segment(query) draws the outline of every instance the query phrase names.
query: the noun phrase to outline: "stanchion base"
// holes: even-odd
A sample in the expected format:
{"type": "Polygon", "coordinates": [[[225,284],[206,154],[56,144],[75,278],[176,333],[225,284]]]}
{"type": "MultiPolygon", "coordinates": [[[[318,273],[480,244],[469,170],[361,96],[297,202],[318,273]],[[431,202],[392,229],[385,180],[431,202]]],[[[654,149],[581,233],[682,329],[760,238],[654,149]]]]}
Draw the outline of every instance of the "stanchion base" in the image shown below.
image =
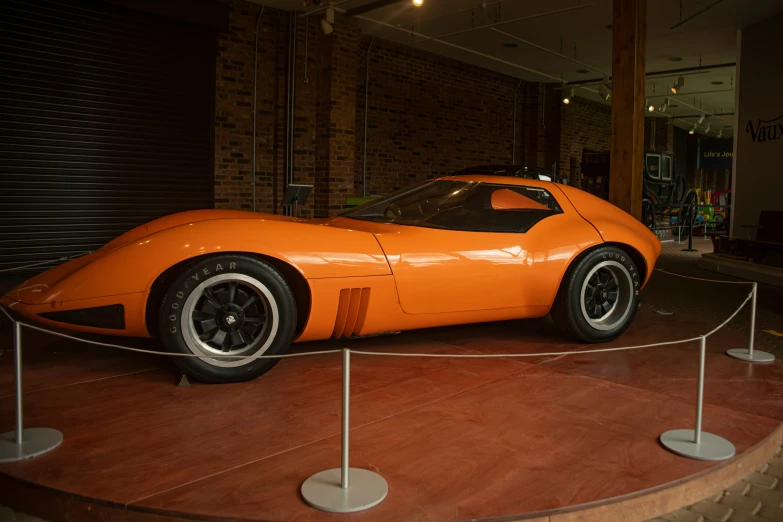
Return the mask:
{"type": "Polygon", "coordinates": [[[57,430],[48,428],[29,428],[23,430],[23,444],[16,444],[15,439],[15,432],[7,432],[0,435],[0,462],[12,462],[32,458],[38,456],[58,447],[63,442],[63,436],[61,432],[57,430]]]}
{"type": "Polygon", "coordinates": [[[681,251],[686,252],[698,252],[698,249],[689,248],[687,249],[681,249],[681,251]]]}
{"type": "Polygon", "coordinates": [[[662,444],[669,450],[681,456],[698,460],[713,461],[725,460],[734,456],[736,451],[734,445],[729,441],[719,436],[701,431],[701,442],[697,444],[693,442],[695,434],[694,430],[688,429],[677,429],[668,431],[661,435],[659,439],[662,444]]]}
{"type": "Polygon", "coordinates": [[[775,361],[775,356],[765,351],[754,350],[751,356],[748,348],[738,348],[736,349],[730,349],[725,353],[731,357],[748,362],[761,363],[767,363],[775,361]]]}
{"type": "Polygon", "coordinates": [[[339,513],[348,513],[362,511],[376,506],[386,498],[388,491],[388,485],[384,478],[369,470],[354,468],[349,468],[349,487],[344,490],[341,486],[341,469],[337,468],[320,472],[307,479],[301,487],[301,492],[306,502],[315,508],[325,511],[339,513]]]}

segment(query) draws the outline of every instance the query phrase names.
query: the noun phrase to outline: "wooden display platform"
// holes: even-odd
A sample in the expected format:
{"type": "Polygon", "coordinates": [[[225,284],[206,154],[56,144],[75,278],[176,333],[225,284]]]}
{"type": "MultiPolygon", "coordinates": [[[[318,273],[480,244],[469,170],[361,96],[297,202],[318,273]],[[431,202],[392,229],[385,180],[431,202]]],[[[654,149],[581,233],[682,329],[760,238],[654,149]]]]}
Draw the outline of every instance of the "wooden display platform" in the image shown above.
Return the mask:
{"type": "MultiPolygon", "coordinates": [[[[351,465],[379,472],[389,483],[389,497],[373,510],[353,515],[324,514],[309,507],[299,495],[301,483],[315,472],[340,466],[340,354],[286,359],[259,380],[242,384],[176,386],[179,377],[167,359],[87,346],[25,331],[25,415],[27,427],[52,427],[64,432],[63,446],[31,461],[0,465],[0,503],[54,521],[111,521],[404,520],[529,519],[553,521],[645,520],[700,499],[736,481],[769,458],[781,442],[783,411],[783,368],[780,364],[752,365],[724,356],[725,349],[744,345],[746,340],[726,332],[709,339],[705,391],[704,429],[733,441],[739,456],[720,464],[680,458],[659,446],[658,436],[668,429],[693,427],[698,357],[698,343],[611,353],[552,357],[475,359],[352,356],[351,465]]],[[[562,338],[547,319],[433,329],[378,338],[298,345],[301,351],[346,347],[377,352],[476,353],[547,352],[587,348],[562,338]]],[[[662,316],[643,306],[629,332],[609,346],[623,346],[689,337],[709,330],[711,326],[672,316],[662,316]]],[[[0,432],[13,429],[12,371],[9,328],[4,327],[0,340],[5,351],[0,360],[0,432]]]]}

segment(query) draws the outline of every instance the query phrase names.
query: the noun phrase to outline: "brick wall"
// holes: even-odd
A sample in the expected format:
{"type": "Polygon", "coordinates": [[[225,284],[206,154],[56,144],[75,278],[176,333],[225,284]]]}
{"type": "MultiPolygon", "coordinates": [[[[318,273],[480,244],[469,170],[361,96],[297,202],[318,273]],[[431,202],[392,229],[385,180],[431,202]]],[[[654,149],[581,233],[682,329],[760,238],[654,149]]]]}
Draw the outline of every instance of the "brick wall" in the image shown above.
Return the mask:
{"type": "MultiPolygon", "coordinates": [[[[357,76],[356,143],[355,153],[356,193],[362,194],[364,141],[365,67],[369,49],[369,72],[367,146],[367,194],[385,194],[419,180],[446,174],[468,166],[492,163],[510,163],[512,155],[514,92],[520,82],[516,79],[433,54],[383,40],[363,37],[357,76]]],[[[518,110],[518,128],[522,127],[523,111],[518,110]]],[[[524,93],[518,93],[519,106],[523,103],[524,93]]]]}
{"type": "MultiPolygon", "coordinates": [[[[254,29],[261,6],[238,1],[230,1],[230,31],[218,34],[218,47],[216,61],[215,124],[215,207],[251,209],[252,109],[254,29]]],[[[285,107],[285,75],[287,43],[285,28],[287,15],[280,11],[266,9],[262,21],[258,47],[257,120],[257,202],[259,211],[274,211],[283,172],[283,150],[284,128],[279,124],[284,121],[285,107]]]]}
{"type": "Polygon", "coordinates": [[[673,153],[674,127],[666,117],[657,117],[651,116],[645,118],[644,130],[645,134],[644,144],[646,150],[651,150],[673,153]]]}
{"type": "Polygon", "coordinates": [[[568,176],[569,184],[578,187],[582,187],[581,164],[583,151],[605,151],[610,149],[611,119],[611,107],[580,98],[576,98],[561,108],[560,117],[561,136],[560,141],[558,165],[558,172],[560,176],[568,176]]]}
{"type": "MultiPolygon", "coordinates": [[[[579,163],[583,149],[604,150],[609,148],[610,108],[578,98],[567,107],[561,104],[559,86],[527,82],[393,42],[375,39],[370,50],[367,168],[368,194],[385,194],[414,182],[476,164],[510,163],[515,146],[516,164],[547,168],[557,161],[559,173],[577,181],[580,177],[579,163]],[[514,97],[517,93],[516,138],[514,143],[514,97]]],[[[332,35],[322,35],[318,16],[297,20],[296,36],[297,46],[294,182],[315,185],[313,194],[301,213],[305,216],[325,216],[342,210],[347,194],[362,194],[364,135],[365,64],[370,38],[361,34],[355,21],[338,14],[332,35]]],[[[215,132],[215,207],[251,209],[253,46],[255,24],[262,7],[240,0],[224,0],[230,7],[230,31],[219,34],[216,67],[215,132]]],[[[285,142],[289,13],[268,8],[264,10],[258,44],[257,125],[257,211],[281,213],[286,165],[285,142]]]]}

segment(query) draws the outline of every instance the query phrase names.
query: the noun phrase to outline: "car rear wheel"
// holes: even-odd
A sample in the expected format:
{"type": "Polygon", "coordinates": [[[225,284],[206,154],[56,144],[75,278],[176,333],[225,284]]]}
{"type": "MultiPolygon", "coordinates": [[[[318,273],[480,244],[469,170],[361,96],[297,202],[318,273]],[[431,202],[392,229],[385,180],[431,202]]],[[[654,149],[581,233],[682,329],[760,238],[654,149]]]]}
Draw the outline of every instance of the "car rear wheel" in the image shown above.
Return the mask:
{"type": "Polygon", "coordinates": [[[204,382],[221,383],[246,381],[257,377],[276,365],[277,359],[248,359],[255,355],[274,355],[284,353],[291,344],[296,324],[296,307],[293,295],[284,278],[270,265],[258,259],[241,255],[220,255],[201,259],[186,267],[169,286],[162,303],[159,318],[160,337],[168,352],[195,355],[199,357],[173,357],[174,361],[186,374],[204,382]]]}
{"type": "Polygon", "coordinates": [[[569,270],[562,283],[551,314],[558,327],[569,335],[583,342],[593,343],[610,341],[616,338],[626,330],[634,318],[638,305],[641,282],[637,268],[629,255],[617,247],[604,246],[590,252],[575,263],[569,270]]]}

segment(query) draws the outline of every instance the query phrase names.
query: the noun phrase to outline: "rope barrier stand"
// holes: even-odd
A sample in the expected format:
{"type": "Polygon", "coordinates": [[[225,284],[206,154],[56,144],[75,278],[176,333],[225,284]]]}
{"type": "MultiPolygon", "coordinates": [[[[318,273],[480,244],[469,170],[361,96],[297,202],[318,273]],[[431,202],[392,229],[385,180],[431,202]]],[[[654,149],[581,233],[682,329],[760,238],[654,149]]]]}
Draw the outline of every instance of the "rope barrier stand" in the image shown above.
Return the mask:
{"type": "Polygon", "coordinates": [[[758,284],[753,281],[753,286],[751,308],[750,331],[749,345],[748,348],[737,348],[727,350],[726,354],[733,358],[748,362],[757,363],[769,363],[774,361],[775,357],[773,354],[759,350],[754,350],[755,327],[758,284]]]}
{"type": "Polygon", "coordinates": [[[344,349],[342,358],[343,364],[342,397],[341,467],[322,471],[308,478],[301,486],[301,493],[306,502],[316,509],[338,513],[348,513],[361,511],[372,508],[384,500],[388,493],[388,484],[382,476],[369,470],[349,467],[350,367],[350,349],[344,349]]]}
{"type": "MultiPolygon", "coordinates": [[[[307,479],[301,486],[301,494],[311,506],[325,511],[343,513],[363,511],[383,502],[388,493],[388,484],[382,476],[369,470],[349,467],[350,403],[350,349],[342,349],[343,373],[342,388],[341,467],[319,472],[307,479]]],[[[734,446],[727,440],[701,430],[702,421],[706,339],[729,323],[751,299],[753,303],[750,344],[748,351],[753,354],[753,334],[757,285],[753,283],[753,290],[730,317],[710,332],[695,338],[633,346],[562,352],[511,354],[424,354],[353,351],[357,354],[373,356],[479,358],[505,357],[533,357],[610,352],[678,344],[700,340],[700,354],[695,430],[672,430],[661,435],[660,440],[665,447],[682,456],[704,460],[721,460],[734,456],[734,446]]],[[[147,350],[88,340],[17,321],[0,305],[0,310],[14,324],[16,424],[15,431],[0,435],[0,463],[33,457],[54,449],[61,444],[63,437],[59,431],[46,428],[23,429],[22,378],[22,326],[27,328],[82,342],[129,351],[168,356],[205,357],[197,354],[177,354],[147,350]]],[[[341,350],[320,351],[279,355],[223,356],[216,355],[210,357],[239,359],[274,358],[279,359],[311,355],[335,353],[341,350]]],[[[726,281],[715,282],[738,283],[726,281]]]]}
{"type": "Polygon", "coordinates": [[[0,462],[10,462],[22,460],[38,456],[54,449],[62,443],[64,437],[60,431],[49,428],[24,428],[23,421],[22,362],[22,323],[14,321],[4,309],[0,307],[5,315],[9,317],[13,322],[14,366],[15,408],[15,431],[0,434],[0,462]]]}
{"type": "Polygon", "coordinates": [[[701,336],[700,341],[700,350],[695,429],[680,429],[670,430],[662,434],[659,439],[663,446],[673,453],[686,457],[698,460],[713,461],[725,460],[734,456],[736,451],[734,445],[726,439],[710,433],[702,431],[703,401],[706,349],[706,336],[701,336]]]}
{"type": "Polygon", "coordinates": [[[775,355],[764,351],[754,350],[757,296],[758,290],[758,283],[750,281],[730,281],[700,278],[675,273],[660,269],[656,269],[656,271],[670,275],[687,279],[707,282],[729,284],[748,284],[752,285],[751,300],[751,315],[750,322],[749,343],[748,348],[736,348],[727,350],[726,354],[731,357],[737,359],[747,362],[758,363],[769,363],[775,361],[775,355]]]}

